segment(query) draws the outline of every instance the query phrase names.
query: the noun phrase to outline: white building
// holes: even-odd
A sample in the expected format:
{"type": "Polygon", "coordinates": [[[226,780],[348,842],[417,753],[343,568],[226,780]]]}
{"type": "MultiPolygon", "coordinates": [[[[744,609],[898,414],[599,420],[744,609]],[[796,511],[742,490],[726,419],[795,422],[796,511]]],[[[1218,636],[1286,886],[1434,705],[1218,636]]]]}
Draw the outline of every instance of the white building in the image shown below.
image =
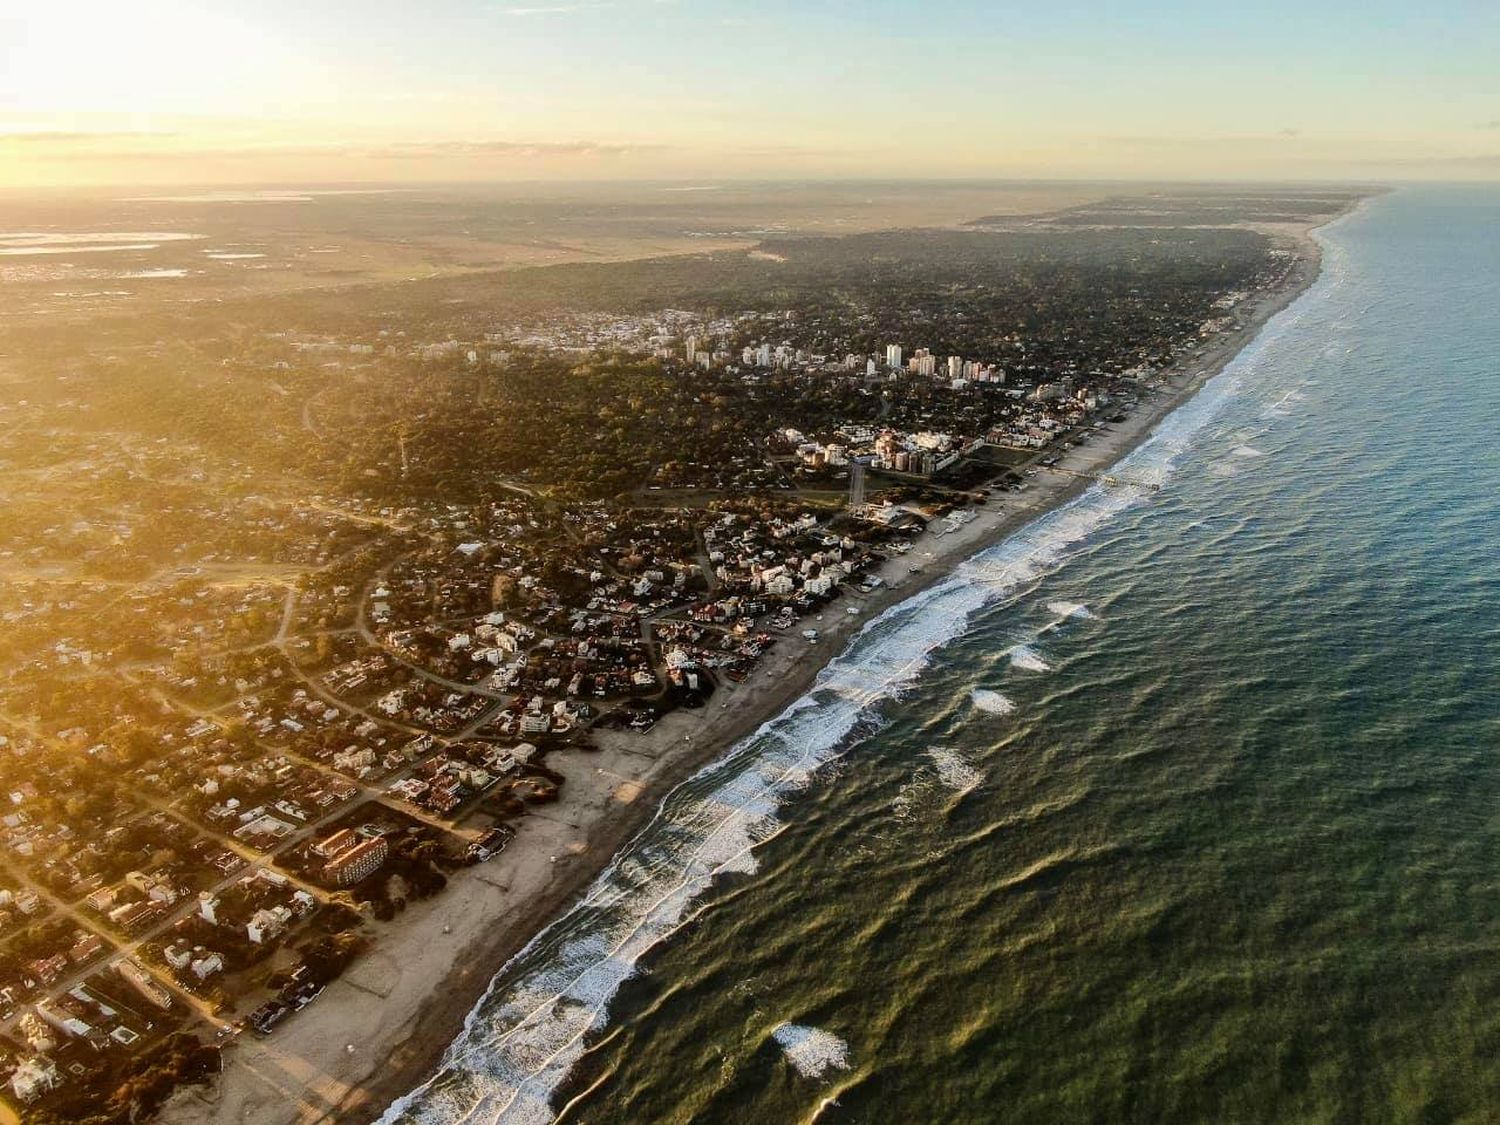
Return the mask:
{"type": "Polygon", "coordinates": [[[284,907],[276,907],[269,910],[263,909],[256,912],[246,925],[247,938],[253,943],[260,944],[269,939],[273,939],[285,931],[287,923],[290,919],[290,912],[284,907]]]}
{"type": "Polygon", "coordinates": [[[218,952],[210,952],[205,956],[193,961],[190,966],[190,970],[200,981],[215,973],[223,970],[223,958],[218,952]]]}
{"type": "Polygon", "coordinates": [[[61,1080],[55,1064],[49,1059],[39,1056],[22,1060],[11,1076],[10,1085],[17,1099],[26,1104],[31,1104],[44,1094],[58,1088],[61,1080]]]}

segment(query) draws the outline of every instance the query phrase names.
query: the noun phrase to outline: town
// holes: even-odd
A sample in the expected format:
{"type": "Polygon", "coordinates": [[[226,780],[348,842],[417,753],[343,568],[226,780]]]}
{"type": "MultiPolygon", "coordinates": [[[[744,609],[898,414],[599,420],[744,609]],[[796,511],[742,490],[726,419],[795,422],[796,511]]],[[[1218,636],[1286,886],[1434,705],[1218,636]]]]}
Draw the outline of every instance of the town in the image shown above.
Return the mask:
{"type": "Polygon", "coordinates": [[[1254,298],[1288,284],[1294,253],[1254,231],[1152,231],[1150,238],[1083,233],[874,236],[901,267],[870,265],[858,239],[765,245],[758,259],[583,267],[562,279],[582,296],[486,306],[468,279],[350,310],[343,295],[294,316],[267,299],[247,310],[238,332],[205,334],[193,319],[103,325],[83,341],[19,332],[6,346],[39,357],[48,374],[0,402],[0,458],[9,516],[0,532],[0,651],[0,1071],[9,1100],[36,1121],[139,1121],[178,1087],[218,1071],[217,1053],[239,1036],[274,1036],[419,901],[439,895],[463,867],[502,864],[518,823],[569,800],[562,764],[591,755],[599,731],[649,732],[667,713],[721,706],[777,646],[818,637],[817,618],[869,595],[920,535],[961,527],[980,507],[1004,506],[1062,454],[1126,419],[1216,338],[1242,325],[1254,298]],[[757,277],[782,268],[791,281],[767,290],[757,277]]]}

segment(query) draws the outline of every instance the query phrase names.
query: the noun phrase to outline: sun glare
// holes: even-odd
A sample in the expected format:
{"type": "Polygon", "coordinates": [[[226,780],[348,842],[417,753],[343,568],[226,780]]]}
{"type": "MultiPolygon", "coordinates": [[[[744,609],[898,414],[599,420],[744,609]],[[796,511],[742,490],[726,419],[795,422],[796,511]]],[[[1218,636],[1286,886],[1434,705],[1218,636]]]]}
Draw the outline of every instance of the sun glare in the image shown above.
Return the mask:
{"type": "Polygon", "coordinates": [[[0,30],[10,42],[5,65],[0,72],[0,109],[13,115],[120,115],[221,113],[265,109],[287,74],[290,61],[283,48],[247,21],[178,0],[155,0],[126,4],[110,0],[65,0],[61,3],[35,3],[0,22],[0,30]]]}

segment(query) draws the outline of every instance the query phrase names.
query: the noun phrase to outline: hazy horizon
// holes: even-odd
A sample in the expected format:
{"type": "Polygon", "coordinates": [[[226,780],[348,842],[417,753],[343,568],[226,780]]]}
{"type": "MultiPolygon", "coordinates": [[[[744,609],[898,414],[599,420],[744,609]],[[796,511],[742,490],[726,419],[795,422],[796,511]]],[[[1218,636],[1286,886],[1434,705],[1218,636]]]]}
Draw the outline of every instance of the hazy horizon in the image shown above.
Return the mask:
{"type": "Polygon", "coordinates": [[[706,177],[585,179],[355,180],[280,179],[229,181],[181,181],[68,184],[0,184],[0,194],[19,200],[64,200],[71,197],[89,201],[129,203],[164,202],[180,203],[291,202],[295,196],[350,197],[450,192],[522,197],[563,198],[569,193],[584,196],[656,192],[704,197],[778,189],[909,187],[929,186],[942,189],[1071,188],[1169,189],[1174,188],[1213,190],[1252,187],[1259,189],[1317,189],[1356,187],[1374,190],[1421,184],[1457,186],[1488,181],[1423,179],[1402,180],[1389,177],[1311,179],[1151,177],[891,177],[844,175],[787,177],[706,177]],[[261,200],[240,199],[254,194],[266,197],[261,200]]]}
{"type": "Polygon", "coordinates": [[[528,4],[441,0],[418,14],[389,1],[320,4],[148,1],[126,9],[97,0],[18,4],[0,19],[0,186],[294,185],[573,181],[953,179],[1099,181],[1490,180],[1500,175],[1500,85],[1494,67],[1500,17],[1458,0],[1414,11],[1400,5],[1277,4],[1252,11],[1202,10],[1166,0],[1122,10],[1098,3],[1065,3],[1041,12],[956,2],[745,6],[725,0],[608,0],[528,4]]]}

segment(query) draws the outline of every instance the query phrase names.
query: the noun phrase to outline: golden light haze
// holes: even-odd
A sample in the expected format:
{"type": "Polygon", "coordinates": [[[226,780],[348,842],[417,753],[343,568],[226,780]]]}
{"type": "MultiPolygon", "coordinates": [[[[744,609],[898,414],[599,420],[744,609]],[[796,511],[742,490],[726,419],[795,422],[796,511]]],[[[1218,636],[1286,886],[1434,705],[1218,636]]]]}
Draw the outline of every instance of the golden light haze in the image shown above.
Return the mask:
{"type": "Polygon", "coordinates": [[[828,176],[1098,178],[1494,178],[1500,171],[1500,81],[1495,78],[1495,18],[1459,2],[1415,18],[1398,7],[1366,6],[1353,26],[1336,4],[1264,5],[1251,17],[1167,3],[1120,8],[1063,2],[1045,13],[959,3],[840,6],[644,0],[527,6],[440,0],[418,7],[381,0],[318,3],[61,0],[0,7],[0,183],[4,186],[399,182],[537,179],[808,178],[828,176]]]}

